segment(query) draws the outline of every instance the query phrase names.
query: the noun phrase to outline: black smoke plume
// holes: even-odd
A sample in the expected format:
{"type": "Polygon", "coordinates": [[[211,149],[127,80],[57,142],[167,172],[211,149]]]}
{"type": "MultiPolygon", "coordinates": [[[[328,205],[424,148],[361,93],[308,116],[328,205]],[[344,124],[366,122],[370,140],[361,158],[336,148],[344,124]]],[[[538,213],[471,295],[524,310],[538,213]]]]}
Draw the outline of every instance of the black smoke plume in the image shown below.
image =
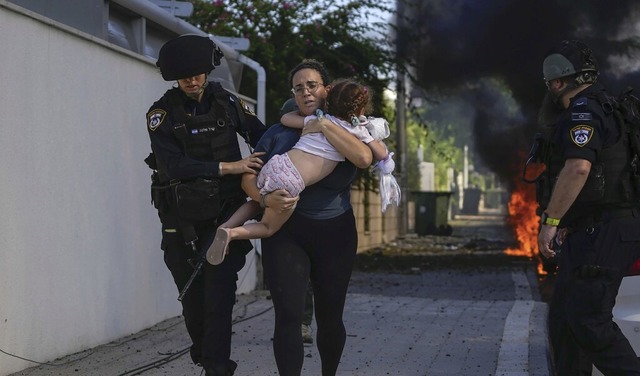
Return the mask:
{"type": "Polygon", "coordinates": [[[610,2],[597,0],[589,1],[553,0],[519,1],[509,0],[403,0],[404,14],[398,30],[399,41],[411,41],[398,47],[400,54],[412,62],[412,71],[418,84],[427,90],[453,92],[474,98],[476,115],[473,123],[475,150],[487,166],[507,182],[520,172],[513,169],[514,164],[506,162],[519,160],[518,153],[528,150],[538,126],[535,119],[546,90],[542,77],[542,61],[549,50],[563,39],[579,39],[588,44],[593,50],[600,64],[600,80],[615,94],[632,84],[640,93],[640,42],[640,2],[628,0],[610,2]],[[519,105],[521,116],[505,118],[495,97],[477,84],[485,78],[500,79],[510,90],[512,96],[519,105]]]}

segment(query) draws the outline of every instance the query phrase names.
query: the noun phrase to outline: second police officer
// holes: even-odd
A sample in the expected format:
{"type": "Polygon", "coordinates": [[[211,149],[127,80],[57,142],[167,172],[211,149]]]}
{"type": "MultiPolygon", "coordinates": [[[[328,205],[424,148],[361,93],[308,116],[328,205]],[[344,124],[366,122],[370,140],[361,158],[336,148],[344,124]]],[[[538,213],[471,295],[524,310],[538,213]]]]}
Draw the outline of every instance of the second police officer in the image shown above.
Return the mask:
{"type": "Polygon", "coordinates": [[[598,82],[598,64],[590,48],[580,41],[564,41],[547,55],[543,63],[543,72],[548,91],[541,113],[541,122],[548,127],[548,135],[543,154],[546,170],[538,181],[538,196],[542,210],[538,247],[545,257],[558,257],[558,274],[549,311],[549,333],[555,374],[563,376],[590,375],[593,363],[604,375],[640,375],[640,361],[626,337],[612,319],[612,312],[620,284],[630,266],[640,255],[640,218],[638,192],[628,192],[629,183],[625,174],[629,155],[621,137],[620,127],[604,105],[608,96],[602,84],[598,82]]]}
{"type": "Polygon", "coordinates": [[[253,146],[265,130],[264,126],[239,98],[224,89],[218,82],[208,81],[207,76],[221,62],[222,52],[209,38],[195,35],[184,35],[166,42],[160,50],[157,64],[164,80],[178,83],[152,105],[147,114],[147,126],[152,152],[146,162],[156,171],[152,190],[154,204],[157,208],[162,225],[162,247],[165,262],[179,291],[185,323],[192,343],[190,353],[193,362],[204,367],[207,376],[232,376],[238,364],[231,360],[232,313],[235,297],[237,274],[245,264],[245,255],[253,248],[248,240],[231,243],[229,254],[220,265],[201,264],[202,269],[185,291],[197,261],[203,260],[199,253],[205,252],[218,224],[245,202],[246,197],[240,185],[241,174],[254,173],[263,165],[258,153],[242,158],[238,134],[253,146]]]}

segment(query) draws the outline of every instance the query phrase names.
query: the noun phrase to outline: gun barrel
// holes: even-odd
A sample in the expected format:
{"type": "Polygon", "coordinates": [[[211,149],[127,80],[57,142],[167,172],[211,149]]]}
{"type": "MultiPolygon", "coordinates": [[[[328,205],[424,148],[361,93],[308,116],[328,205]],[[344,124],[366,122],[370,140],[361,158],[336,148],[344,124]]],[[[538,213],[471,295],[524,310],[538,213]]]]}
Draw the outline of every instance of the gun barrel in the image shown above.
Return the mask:
{"type": "Polygon", "coordinates": [[[200,258],[194,269],[194,271],[185,285],[180,292],[177,299],[178,301],[182,301],[186,293],[204,265],[205,259],[206,258],[200,258]]]}

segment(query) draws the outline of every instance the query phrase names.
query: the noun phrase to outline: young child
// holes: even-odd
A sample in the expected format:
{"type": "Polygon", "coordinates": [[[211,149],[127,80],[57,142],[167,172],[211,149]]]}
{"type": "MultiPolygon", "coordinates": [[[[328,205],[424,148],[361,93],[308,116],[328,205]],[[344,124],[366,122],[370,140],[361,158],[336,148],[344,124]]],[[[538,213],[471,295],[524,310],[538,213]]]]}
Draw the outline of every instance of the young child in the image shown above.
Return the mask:
{"type": "MultiPolygon", "coordinates": [[[[338,163],[346,159],[328,141],[321,132],[304,134],[289,152],[273,156],[262,168],[256,181],[262,195],[284,188],[292,197],[298,196],[305,187],[319,181],[331,173],[338,163]]],[[[389,153],[384,143],[372,137],[366,126],[372,123],[363,115],[370,105],[370,93],[366,87],[352,80],[339,80],[332,85],[327,97],[327,107],[329,114],[325,118],[344,128],[364,142],[371,148],[374,159],[380,161],[389,157],[389,153]]],[[[249,201],[241,207],[224,223],[219,226],[214,240],[207,252],[207,261],[216,266],[223,261],[230,241],[236,239],[252,239],[268,237],[280,229],[292,214],[293,210],[281,213],[266,207],[261,222],[241,225],[262,211],[259,202],[249,201]]],[[[293,112],[282,116],[283,125],[291,127],[300,128],[316,116],[301,117],[293,112]]],[[[383,124],[377,120],[376,124],[387,127],[386,135],[388,136],[388,126],[385,120],[383,124]]],[[[319,121],[324,116],[319,111],[319,121]]]]}

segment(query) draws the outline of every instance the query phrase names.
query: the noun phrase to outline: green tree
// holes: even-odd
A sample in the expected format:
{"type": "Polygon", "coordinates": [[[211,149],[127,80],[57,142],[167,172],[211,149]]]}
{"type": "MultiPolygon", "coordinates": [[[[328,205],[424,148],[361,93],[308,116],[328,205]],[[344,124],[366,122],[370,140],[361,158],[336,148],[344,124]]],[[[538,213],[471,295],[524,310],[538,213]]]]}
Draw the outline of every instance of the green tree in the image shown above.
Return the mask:
{"type": "MultiPolygon", "coordinates": [[[[430,106],[423,106],[419,108],[410,108],[407,113],[406,120],[406,134],[407,140],[406,163],[408,191],[416,191],[420,189],[420,180],[418,150],[421,145],[424,152],[423,161],[434,163],[435,171],[435,191],[449,191],[451,187],[447,186],[447,169],[452,168],[456,171],[462,171],[462,150],[458,145],[459,130],[457,126],[451,123],[446,123],[442,125],[435,121],[426,120],[426,114],[429,110],[430,106]]],[[[395,105],[390,98],[385,98],[385,108],[384,112],[391,125],[391,135],[386,142],[391,150],[396,150],[397,130],[395,119],[395,105]]]]}
{"type": "MultiPolygon", "coordinates": [[[[462,150],[456,146],[456,140],[454,136],[448,135],[442,128],[446,129],[451,128],[450,124],[444,127],[439,127],[434,124],[425,125],[412,119],[407,124],[408,153],[407,160],[409,171],[419,171],[418,149],[422,146],[424,162],[434,162],[435,176],[435,191],[449,191],[451,188],[448,184],[447,172],[450,167],[459,172],[462,168],[462,150]]],[[[419,172],[415,176],[409,175],[409,190],[417,190],[420,188],[419,184],[419,172]]]]}
{"type": "MultiPolygon", "coordinates": [[[[188,21],[206,32],[216,36],[242,37],[250,39],[250,48],[242,53],[258,62],[265,68],[267,76],[266,101],[266,123],[271,124],[279,120],[279,110],[283,102],[290,97],[289,71],[304,58],[314,58],[325,64],[333,78],[354,78],[370,86],[374,94],[374,115],[382,115],[382,92],[387,87],[394,57],[387,31],[387,23],[375,17],[382,12],[390,14],[391,10],[379,1],[365,0],[350,1],[306,0],[277,1],[273,0],[238,0],[232,1],[210,0],[192,0],[194,11],[188,21]]],[[[241,94],[256,93],[255,72],[245,70],[240,89],[241,94]]]]}

